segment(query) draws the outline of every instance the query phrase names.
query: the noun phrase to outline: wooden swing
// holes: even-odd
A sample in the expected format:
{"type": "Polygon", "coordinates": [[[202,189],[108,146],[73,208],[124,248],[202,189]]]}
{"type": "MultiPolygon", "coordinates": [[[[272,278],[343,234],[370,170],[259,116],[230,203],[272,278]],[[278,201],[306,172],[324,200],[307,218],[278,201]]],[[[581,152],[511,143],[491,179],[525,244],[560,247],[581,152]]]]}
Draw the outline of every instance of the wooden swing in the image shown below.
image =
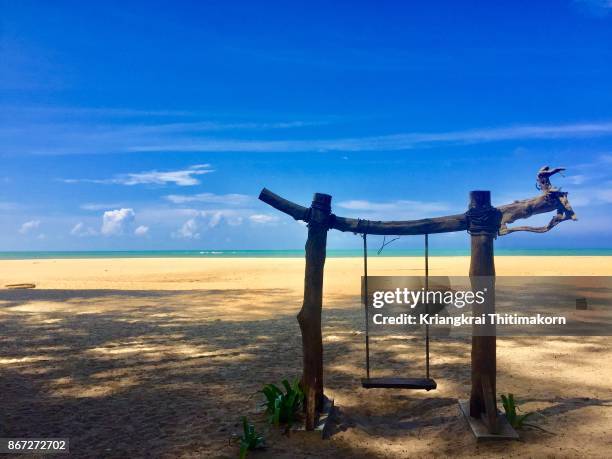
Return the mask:
{"type": "MultiPolygon", "coordinates": [[[[290,201],[264,188],[258,199],[297,220],[308,223],[308,235],[305,247],[304,299],[298,318],[302,339],[303,370],[301,384],[305,394],[304,406],[306,430],[313,430],[324,406],[323,375],[323,346],[321,316],[323,301],[323,283],[328,231],[332,229],[357,234],[396,235],[422,235],[466,231],[470,234],[471,254],[469,276],[475,278],[482,276],[495,277],[495,269],[493,249],[495,238],[519,231],[542,233],[549,231],[563,221],[576,220],[576,216],[569,202],[568,193],[552,186],[550,177],[564,169],[545,166],[537,172],[537,183],[541,193],[535,197],[519,200],[497,207],[492,207],[490,192],[482,190],[470,191],[468,211],[460,214],[406,221],[373,221],[337,216],[331,212],[331,194],[315,193],[310,207],[305,207],[290,201]],[[521,226],[509,227],[514,221],[553,211],[557,211],[550,222],[543,227],[521,226]]],[[[487,438],[517,438],[498,434],[496,402],[496,337],[473,334],[471,356],[471,391],[469,400],[461,404],[462,410],[471,425],[480,423],[485,414],[485,430],[491,435],[487,438]]],[[[429,363],[427,358],[426,378],[421,379],[369,378],[369,348],[367,348],[367,377],[363,387],[396,387],[431,390],[436,387],[434,381],[429,379],[429,363]]],[[[494,299],[479,313],[495,313],[494,299]]],[[[426,356],[429,356],[428,336],[426,336],[426,356]]]]}
{"type": "MultiPolygon", "coordinates": [[[[369,332],[369,313],[368,309],[369,305],[368,282],[367,233],[362,233],[363,240],[364,262],[364,298],[365,320],[365,337],[366,359],[366,378],[362,378],[361,382],[363,387],[367,389],[378,388],[390,389],[388,388],[403,389],[424,390],[429,391],[437,388],[436,380],[430,378],[430,356],[429,347],[430,343],[429,324],[425,325],[425,363],[426,373],[424,378],[388,377],[371,378],[370,373],[369,332]]],[[[428,235],[426,232],[425,237],[425,291],[428,291],[429,285],[429,267],[428,262],[429,252],[428,235]]],[[[425,313],[428,314],[428,305],[425,301],[425,313]]]]}

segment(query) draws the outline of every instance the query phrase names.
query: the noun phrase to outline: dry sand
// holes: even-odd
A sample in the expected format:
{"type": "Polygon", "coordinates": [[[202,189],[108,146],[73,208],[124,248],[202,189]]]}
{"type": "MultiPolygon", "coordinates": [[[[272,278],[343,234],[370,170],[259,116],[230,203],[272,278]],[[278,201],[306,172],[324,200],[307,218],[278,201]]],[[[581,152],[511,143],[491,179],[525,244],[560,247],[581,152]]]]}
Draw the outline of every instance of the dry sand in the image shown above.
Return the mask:
{"type": "MultiPolygon", "coordinates": [[[[0,261],[0,285],[33,282],[37,287],[32,290],[0,290],[0,394],[0,437],[69,437],[74,457],[236,457],[238,447],[230,441],[241,415],[246,415],[267,433],[268,449],[252,457],[528,457],[610,457],[612,449],[612,375],[610,338],[498,338],[498,392],[514,392],[524,410],[538,410],[545,416],[537,421],[553,435],[536,430],[523,430],[521,442],[476,444],[458,410],[457,399],[468,397],[470,376],[468,341],[433,341],[431,368],[439,389],[429,393],[394,390],[363,390],[358,380],[363,374],[363,319],[358,297],[361,268],[360,259],[329,259],[326,266],[324,325],[326,392],[340,408],[331,439],[322,442],[315,433],[295,433],[288,437],[266,426],[257,407],[259,399],[255,394],[262,384],[298,374],[301,366],[301,340],[295,315],[300,309],[303,278],[303,259],[129,259],[0,261]]],[[[497,275],[612,275],[611,257],[496,257],[497,275]]],[[[372,360],[379,374],[421,374],[423,366],[423,340],[388,337],[375,340],[372,360]]],[[[370,275],[421,275],[423,260],[418,258],[371,258],[370,275]]],[[[466,275],[469,261],[464,257],[435,257],[430,260],[431,275],[466,275]]]]}

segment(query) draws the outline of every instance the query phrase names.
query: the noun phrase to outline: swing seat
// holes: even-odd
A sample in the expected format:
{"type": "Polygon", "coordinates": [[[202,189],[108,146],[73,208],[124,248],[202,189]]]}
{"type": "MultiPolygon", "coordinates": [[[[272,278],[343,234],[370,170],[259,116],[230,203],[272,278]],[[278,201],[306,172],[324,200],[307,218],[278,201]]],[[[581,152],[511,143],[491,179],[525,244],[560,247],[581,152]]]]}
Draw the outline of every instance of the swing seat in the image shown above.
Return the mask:
{"type": "Polygon", "coordinates": [[[361,380],[362,386],[367,389],[376,388],[382,388],[387,389],[392,388],[403,389],[424,390],[428,391],[436,389],[437,385],[434,379],[428,378],[409,378],[387,377],[381,377],[377,378],[364,378],[361,380]]]}
{"type": "MultiPolygon", "coordinates": [[[[367,256],[367,233],[363,232],[364,252],[364,274],[362,282],[362,290],[364,301],[366,321],[365,333],[366,343],[366,372],[367,378],[362,378],[361,382],[363,388],[369,389],[373,388],[390,389],[401,389],[424,390],[429,391],[437,388],[437,384],[434,379],[429,378],[429,325],[426,325],[425,341],[426,345],[425,349],[426,353],[426,378],[381,377],[377,378],[370,378],[369,330],[368,326],[369,322],[368,313],[368,298],[369,294],[368,283],[367,256]]],[[[425,234],[425,290],[429,290],[428,246],[428,234],[425,234]]]]}

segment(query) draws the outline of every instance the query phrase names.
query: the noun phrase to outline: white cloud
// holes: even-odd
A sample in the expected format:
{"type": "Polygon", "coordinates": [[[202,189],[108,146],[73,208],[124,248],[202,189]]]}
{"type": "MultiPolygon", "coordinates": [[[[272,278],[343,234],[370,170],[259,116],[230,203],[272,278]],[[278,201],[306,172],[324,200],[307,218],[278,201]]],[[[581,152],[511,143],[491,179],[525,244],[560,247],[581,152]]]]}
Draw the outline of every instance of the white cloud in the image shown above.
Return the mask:
{"type": "MultiPolygon", "coordinates": [[[[610,164],[612,164],[612,154],[608,153],[598,154],[592,161],[569,165],[567,170],[578,170],[579,174],[565,177],[571,186],[567,187],[563,186],[562,189],[569,192],[569,199],[574,208],[578,208],[579,217],[580,219],[580,207],[595,205],[603,205],[612,203],[612,175],[610,171],[610,164]]],[[[563,185],[560,178],[554,185],[563,185]]],[[[583,157],[580,153],[577,157],[583,157]]]]}
{"type": "Polygon", "coordinates": [[[171,171],[159,171],[155,170],[135,173],[120,174],[110,179],[63,179],[63,183],[81,183],[79,182],[106,184],[117,184],[130,186],[137,185],[146,184],[165,185],[170,183],[180,186],[192,186],[200,184],[200,180],[196,177],[214,172],[209,164],[192,165],[186,169],[171,171]]]}
{"type": "MultiPolygon", "coordinates": [[[[582,173],[588,173],[590,178],[592,173],[596,173],[603,168],[607,171],[608,166],[612,163],[612,153],[603,153],[598,155],[592,160],[588,162],[583,163],[573,164],[567,167],[568,170],[578,170],[582,173]]],[[[582,158],[586,155],[581,152],[576,155],[577,158],[582,158]]]]}
{"type": "Polygon", "coordinates": [[[195,133],[211,131],[242,130],[267,130],[290,129],[315,126],[322,125],[327,123],[320,121],[292,121],[270,122],[247,122],[225,123],[210,121],[200,121],[196,122],[182,122],[176,123],[156,124],[145,126],[135,126],[133,132],[145,134],[149,133],[160,134],[187,133],[195,133]]]}
{"type": "Polygon", "coordinates": [[[191,186],[200,184],[200,182],[195,176],[203,175],[214,172],[208,164],[192,166],[184,170],[160,172],[160,171],[153,171],[138,173],[131,173],[119,178],[115,179],[116,183],[127,185],[148,184],[157,184],[164,185],[168,183],[173,183],[180,186],[191,186]]]}
{"type": "MultiPolygon", "coordinates": [[[[560,124],[536,124],[478,128],[454,131],[432,132],[401,132],[389,135],[335,138],[310,138],[279,140],[277,136],[262,137],[268,129],[283,129],[325,124],[325,122],[290,121],[286,122],[234,122],[226,123],[215,121],[182,122],[160,124],[144,119],[140,122],[119,126],[115,123],[67,122],[60,120],[31,123],[24,128],[20,122],[18,130],[13,126],[7,126],[0,131],[12,145],[14,152],[28,154],[93,154],[143,152],[263,152],[281,153],[325,151],[398,151],[441,144],[448,145],[485,143],[511,140],[585,138],[612,136],[612,121],[560,124]],[[234,137],[203,137],[202,132],[207,131],[219,135],[227,131],[233,132],[238,129],[257,129],[258,138],[245,139],[234,137]],[[27,136],[20,135],[24,129],[33,134],[27,136]]],[[[132,177],[128,175],[117,179],[139,183],[152,177],[132,177]]],[[[609,0],[602,0],[599,4],[608,5],[609,0]]],[[[151,171],[154,175],[159,171],[151,171]]]]}
{"type": "MultiPolygon", "coordinates": [[[[157,222],[161,225],[167,224],[167,222],[191,220],[195,222],[189,224],[187,229],[196,227],[198,231],[207,228],[213,228],[225,223],[230,226],[236,226],[241,225],[248,216],[255,213],[254,209],[242,208],[217,208],[201,210],[202,209],[184,208],[151,207],[140,209],[138,215],[140,220],[157,222]]],[[[173,233],[173,237],[180,238],[184,235],[178,230],[173,233]]]]}
{"type": "Polygon", "coordinates": [[[237,226],[242,224],[245,211],[243,210],[220,209],[218,210],[209,210],[201,211],[200,214],[202,218],[208,219],[207,227],[213,228],[219,225],[223,220],[230,226],[237,226]]]}
{"type": "Polygon", "coordinates": [[[448,203],[438,202],[429,202],[409,200],[398,200],[383,202],[374,202],[366,200],[350,200],[348,201],[342,201],[337,204],[338,207],[355,211],[360,212],[362,216],[366,216],[369,218],[388,219],[392,219],[396,220],[403,219],[424,218],[437,215],[442,212],[447,212],[453,209],[448,203]]]}
{"type": "Polygon", "coordinates": [[[126,151],[139,152],[176,151],[187,152],[271,152],[282,153],[317,151],[397,151],[442,144],[457,145],[486,143],[511,140],[546,139],[587,138],[602,137],[612,135],[612,122],[596,122],[594,123],[584,123],[549,125],[522,125],[502,127],[426,133],[420,132],[401,133],[391,135],[333,139],[295,140],[267,140],[215,139],[195,140],[191,138],[181,141],[161,142],[129,146],[126,151]]]}
{"type": "Polygon", "coordinates": [[[85,203],[80,206],[81,209],[89,211],[97,211],[105,209],[120,207],[122,205],[119,203],[85,203]]]}
{"type": "Polygon", "coordinates": [[[75,224],[73,228],[71,229],[70,234],[74,236],[82,237],[87,236],[92,236],[97,235],[97,231],[90,227],[86,227],[83,222],[78,222],[80,223],[75,224]]]}
{"type": "Polygon", "coordinates": [[[24,222],[21,226],[19,230],[19,233],[23,234],[27,234],[36,229],[40,226],[40,220],[29,220],[31,221],[24,222]]]}
{"type": "Polygon", "coordinates": [[[193,218],[186,221],[176,232],[172,233],[172,237],[180,239],[200,239],[199,226],[196,220],[193,218]]]}
{"type": "Polygon", "coordinates": [[[147,235],[149,231],[149,227],[144,225],[140,225],[134,230],[134,234],[137,236],[143,236],[147,235]]]}
{"type": "Polygon", "coordinates": [[[221,212],[217,212],[210,215],[210,220],[209,218],[208,226],[212,228],[216,227],[221,221],[222,217],[222,213],[221,212]]]}
{"type": "Polygon", "coordinates": [[[249,215],[249,220],[254,223],[257,224],[261,224],[263,225],[278,222],[279,218],[280,217],[266,214],[254,214],[250,216],[249,215]]]}
{"type": "Polygon", "coordinates": [[[242,194],[231,194],[219,195],[212,193],[200,193],[193,195],[171,195],[165,196],[165,199],[176,204],[182,204],[190,202],[194,202],[213,203],[229,205],[243,205],[251,201],[252,197],[242,194]]]}
{"type": "Polygon", "coordinates": [[[569,176],[565,178],[573,185],[580,185],[584,183],[586,179],[586,176],[584,175],[572,175],[574,176],[569,176]]]}
{"type": "Polygon", "coordinates": [[[608,183],[608,186],[579,188],[569,192],[569,201],[575,209],[578,208],[577,213],[580,207],[588,206],[612,204],[612,189],[608,183]]]}
{"type": "Polygon", "coordinates": [[[102,226],[100,231],[102,235],[110,236],[113,235],[119,235],[123,234],[127,226],[134,221],[135,214],[132,208],[122,208],[121,209],[113,210],[104,212],[102,226]]]}
{"type": "Polygon", "coordinates": [[[211,118],[211,114],[199,111],[168,110],[164,111],[123,108],[27,107],[5,106],[2,111],[9,114],[6,118],[7,122],[0,127],[0,135],[16,154],[100,154],[122,152],[127,152],[129,147],[160,142],[170,142],[174,139],[201,139],[203,134],[218,135],[228,131],[232,132],[247,131],[255,135],[276,130],[293,130],[305,127],[329,124],[330,119],[300,120],[238,119],[224,114],[220,117],[211,118]],[[169,121],[163,120],[167,116],[174,119],[169,121]],[[23,136],[23,132],[29,132],[29,136],[23,136]],[[177,116],[185,118],[176,121],[177,116]]]}
{"type": "Polygon", "coordinates": [[[80,235],[84,227],[84,224],[81,222],[79,222],[71,229],[70,234],[73,235],[80,235]]]}
{"type": "MultiPolygon", "coordinates": [[[[578,171],[578,174],[566,177],[572,186],[569,191],[575,190],[574,186],[580,186],[588,183],[595,184],[610,183],[612,176],[610,166],[612,163],[612,155],[608,154],[601,154],[589,162],[574,164],[567,167],[568,170],[574,171],[578,171]]],[[[561,179],[557,179],[556,185],[562,184],[561,179]]],[[[584,155],[578,154],[577,157],[581,157],[584,155]]]]}

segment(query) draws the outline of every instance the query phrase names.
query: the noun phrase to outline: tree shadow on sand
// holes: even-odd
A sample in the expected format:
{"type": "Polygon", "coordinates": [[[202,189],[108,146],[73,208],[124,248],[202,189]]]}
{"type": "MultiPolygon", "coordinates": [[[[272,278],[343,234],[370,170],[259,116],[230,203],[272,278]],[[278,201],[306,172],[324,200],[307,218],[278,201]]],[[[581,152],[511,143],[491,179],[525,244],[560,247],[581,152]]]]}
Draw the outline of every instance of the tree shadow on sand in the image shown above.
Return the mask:
{"type": "MultiPolygon", "coordinates": [[[[5,291],[0,297],[0,391],[3,395],[0,423],[0,437],[68,437],[74,457],[122,457],[235,456],[236,445],[227,445],[231,434],[238,431],[239,416],[246,415],[264,429],[256,393],[263,384],[299,375],[301,364],[301,338],[295,317],[301,302],[292,291],[281,289],[238,289],[232,290],[154,291],[103,290],[5,291]]],[[[432,343],[432,373],[440,382],[440,391],[421,393],[362,389],[359,382],[363,369],[363,316],[354,296],[336,296],[324,310],[324,331],[326,391],[335,398],[340,408],[332,441],[306,441],[308,434],[284,437],[270,431],[271,447],[259,456],[290,457],[295,453],[318,456],[378,454],[376,449],[361,442],[359,432],[377,441],[404,444],[415,442],[436,452],[453,451],[457,437],[469,436],[456,407],[456,397],[465,396],[470,374],[468,341],[438,340],[432,343]]],[[[423,341],[418,337],[381,339],[373,357],[381,374],[415,374],[422,371],[423,341]]],[[[526,387],[543,383],[527,371],[515,372],[512,383],[526,387]]],[[[549,417],[564,414],[549,408],[549,417]]],[[[504,367],[497,373],[503,378],[504,367]]]]}

